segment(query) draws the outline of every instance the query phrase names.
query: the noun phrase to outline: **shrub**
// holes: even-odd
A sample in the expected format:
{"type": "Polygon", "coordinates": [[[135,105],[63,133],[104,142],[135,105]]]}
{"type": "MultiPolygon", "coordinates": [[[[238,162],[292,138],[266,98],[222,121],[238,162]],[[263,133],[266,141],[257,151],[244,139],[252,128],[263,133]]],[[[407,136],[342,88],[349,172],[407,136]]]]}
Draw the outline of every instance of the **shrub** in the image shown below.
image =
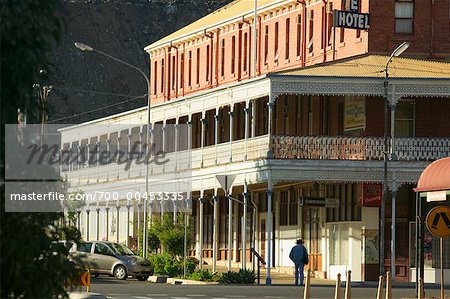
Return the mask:
{"type": "Polygon", "coordinates": [[[183,274],[183,264],[177,259],[170,255],[166,253],[157,254],[150,256],[150,260],[154,267],[154,275],[166,275],[170,277],[176,277],[183,274]]]}
{"type": "Polygon", "coordinates": [[[213,273],[208,270],[209,269],[203,270],[204,269],[200,269],[196,271],[195,271],[189,275],[188,279],[189,278],[193,280],[202,281],[212,281],[214,276],[213,273]]]}
{"type": "Polygon", "coordinates": [[[222,273],[222,277],[221,275],[219,282],[221,283],[228,284],[254,284],[256,278],[254,272],[246,269],[245,270],[241,269],[240,268],[239,272],[230,271],[222,273]]]}
{"type": "Polygon", "coordinates": [[[186,270],[187,274],[189,274],[194,272],[196,268],[199,263],[199,260],[194,257],[188,257],[186,260],[186,270]]]}

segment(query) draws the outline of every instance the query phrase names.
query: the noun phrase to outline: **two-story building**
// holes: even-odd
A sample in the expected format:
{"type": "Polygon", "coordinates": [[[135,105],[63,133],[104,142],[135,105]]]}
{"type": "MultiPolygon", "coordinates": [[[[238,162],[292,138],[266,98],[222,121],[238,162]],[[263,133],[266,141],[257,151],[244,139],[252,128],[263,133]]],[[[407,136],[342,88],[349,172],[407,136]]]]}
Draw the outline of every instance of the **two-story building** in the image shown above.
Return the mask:
{"type": "MultiPolygon", "coordinates": [[[[422,171],[431,161],[450,155],[450,62],[450,28],[449,2],[417,0],[359,1],[359,12],[370,14],[370,30],[333,28],[333,10],[347,10],[346,1],[258,0],[256,11],[253,0],[236,0],[226,6],[146,47],[150,57],[151,121],[158,126],[183,125],[189,127],[185,137],[175,130],[175,138],[163,138],[163,148],[172,156],[180,151],[178,139],[186,138],[191,149],[189,170],[195,241],[190,254],[214,264],[243,264],[251,260],[250,247],[254,247],[267,262],[268,270],[293,271],[288,255],[297,238],[303,238],[310,255],[309,267],[316,277],[334,278],[338,274],[350,269],[354,280],[377,280],[379,266],[380,206],[384,173],[384,132],[388,132],[389,159],[387,170],[389,191],[385,211],[385,266],[390,266],[392,196],[396,198],[396,277],[398,281],[411,280],[414,266],[415,198],[413,190],[422,171]],[[230,194],[243,202],[247,199],[250,206],[246,212],[241,202],[228,200],[216,175],[235,176],[230,194]],[[390,62],[386,80],[386,65],[393,50],[404,41],[412,43],[407,51],[390,62]],[[388,112],[384,109],[386,101],[390,104],[388,112]],[[231,223],[231,240],[228,232],[231,223]]],[[[114,147],[129,152],[134,140],[143,140],[147,127],[147,107],[62,129],[63,147],[77,150],[114,143],[114,147]],[[96,127],[103,124],[129,125],[129,129],[98,133],[96,127]]],[[[86,194],[98,190],[145,191],[145,169],[134,164],[127,172],[120,172],[114,162],[89,164],[82,161],[64,168],[71,190],[83,190],[86,194]]],[[[136,237],[138,227],[142,227],[142,207],[119,198],[113,226],[104,204],[86,209],[98,213],[82,213],[80,226],[86,239],[111,238],[111,227],[116,227],[114,237],[121,242],[136,237]],[[119,210],[128,211],[128,217],[120,217],[119,210]]],[[[168,168],[149,174],[156,179],[167,172],[183,172],[179,169],[168,168]]],[[[431,253],[426,264],[432,269],[437,265],[431,253]]]]}

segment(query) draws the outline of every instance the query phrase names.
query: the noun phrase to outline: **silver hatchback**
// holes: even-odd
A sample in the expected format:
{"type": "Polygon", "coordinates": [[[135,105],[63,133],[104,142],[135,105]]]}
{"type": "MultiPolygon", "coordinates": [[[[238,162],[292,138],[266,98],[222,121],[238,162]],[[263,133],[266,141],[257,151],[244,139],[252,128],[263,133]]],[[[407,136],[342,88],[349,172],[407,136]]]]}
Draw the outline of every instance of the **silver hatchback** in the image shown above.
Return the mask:
{"type": "Polygon", "coordinates": [[[124,280],[129,276],[135,277],[141,281],[147,280],[148,277],[153,274],[153,265],[147,260],[134,254],[128,247],[118,243],[99,241],[94,241],[92,242],[84,242],[77,245],[73,245],[69,252],[70,256],[72,256],[73,260],[78,260],[88,267],[92,275],[97,276],[100,274],[106,274],[115,276],[118,279],[124,280]]]}

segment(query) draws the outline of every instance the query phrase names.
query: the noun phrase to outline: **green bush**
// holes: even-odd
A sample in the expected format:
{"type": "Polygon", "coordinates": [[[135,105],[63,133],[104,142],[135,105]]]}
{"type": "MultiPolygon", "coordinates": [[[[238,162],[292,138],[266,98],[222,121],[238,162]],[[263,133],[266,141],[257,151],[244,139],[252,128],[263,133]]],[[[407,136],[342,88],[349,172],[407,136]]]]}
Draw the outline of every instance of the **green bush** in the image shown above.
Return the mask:
{"type": "Polygon", "coordinates": [[[150,256],[150,260],[154,267],[154,275],[166,275],[170,277],[175,277],[179,276],[183,274],[183,265],[180,261],[169,254],[165,253],[157,254],[150,256]]]}
{"type": "Polygon", "coordinates": [[[199,263],[199,260],[194,257],[188,257],[186,260],[186,269],[187,275],[194,272],[196,268],[199,263]]]}
{"type": "Polygon", "coordinates": [[[239,272],[230,271],[222,273],[222,274],[219,280],[220,283],[229,284],[254,284],[256,279],[255,275],[253,271],[240,269],[239,272]]]}
{"type": "Polygon", "coordinates": [[[205,281],[210,282],[208,281],[213,281],[213,277],[214,277],[213,273],[208,270],[209,269],[203,270],[204,269],[200,269],[196,271],[195,271],[188,276],[188,278],[193,280],[200,281],[205,281]]]}

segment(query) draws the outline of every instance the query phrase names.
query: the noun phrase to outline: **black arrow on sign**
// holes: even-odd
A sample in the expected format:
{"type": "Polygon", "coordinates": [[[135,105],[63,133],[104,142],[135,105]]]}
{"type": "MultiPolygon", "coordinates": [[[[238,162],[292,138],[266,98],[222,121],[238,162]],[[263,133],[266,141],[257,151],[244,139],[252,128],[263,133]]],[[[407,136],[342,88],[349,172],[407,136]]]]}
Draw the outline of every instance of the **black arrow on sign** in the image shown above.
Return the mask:
{"type": "Polygon", "coordinates": [[[442,218],[446,225],[449,230],[450,228],[450,220],[446,214],[445,212],[439,212],[441,213],[437,213],[434,218],[432,223],[432,227],[433,229],[437,229],[437,225],[440,219],[441,218],[442,218]]]}

